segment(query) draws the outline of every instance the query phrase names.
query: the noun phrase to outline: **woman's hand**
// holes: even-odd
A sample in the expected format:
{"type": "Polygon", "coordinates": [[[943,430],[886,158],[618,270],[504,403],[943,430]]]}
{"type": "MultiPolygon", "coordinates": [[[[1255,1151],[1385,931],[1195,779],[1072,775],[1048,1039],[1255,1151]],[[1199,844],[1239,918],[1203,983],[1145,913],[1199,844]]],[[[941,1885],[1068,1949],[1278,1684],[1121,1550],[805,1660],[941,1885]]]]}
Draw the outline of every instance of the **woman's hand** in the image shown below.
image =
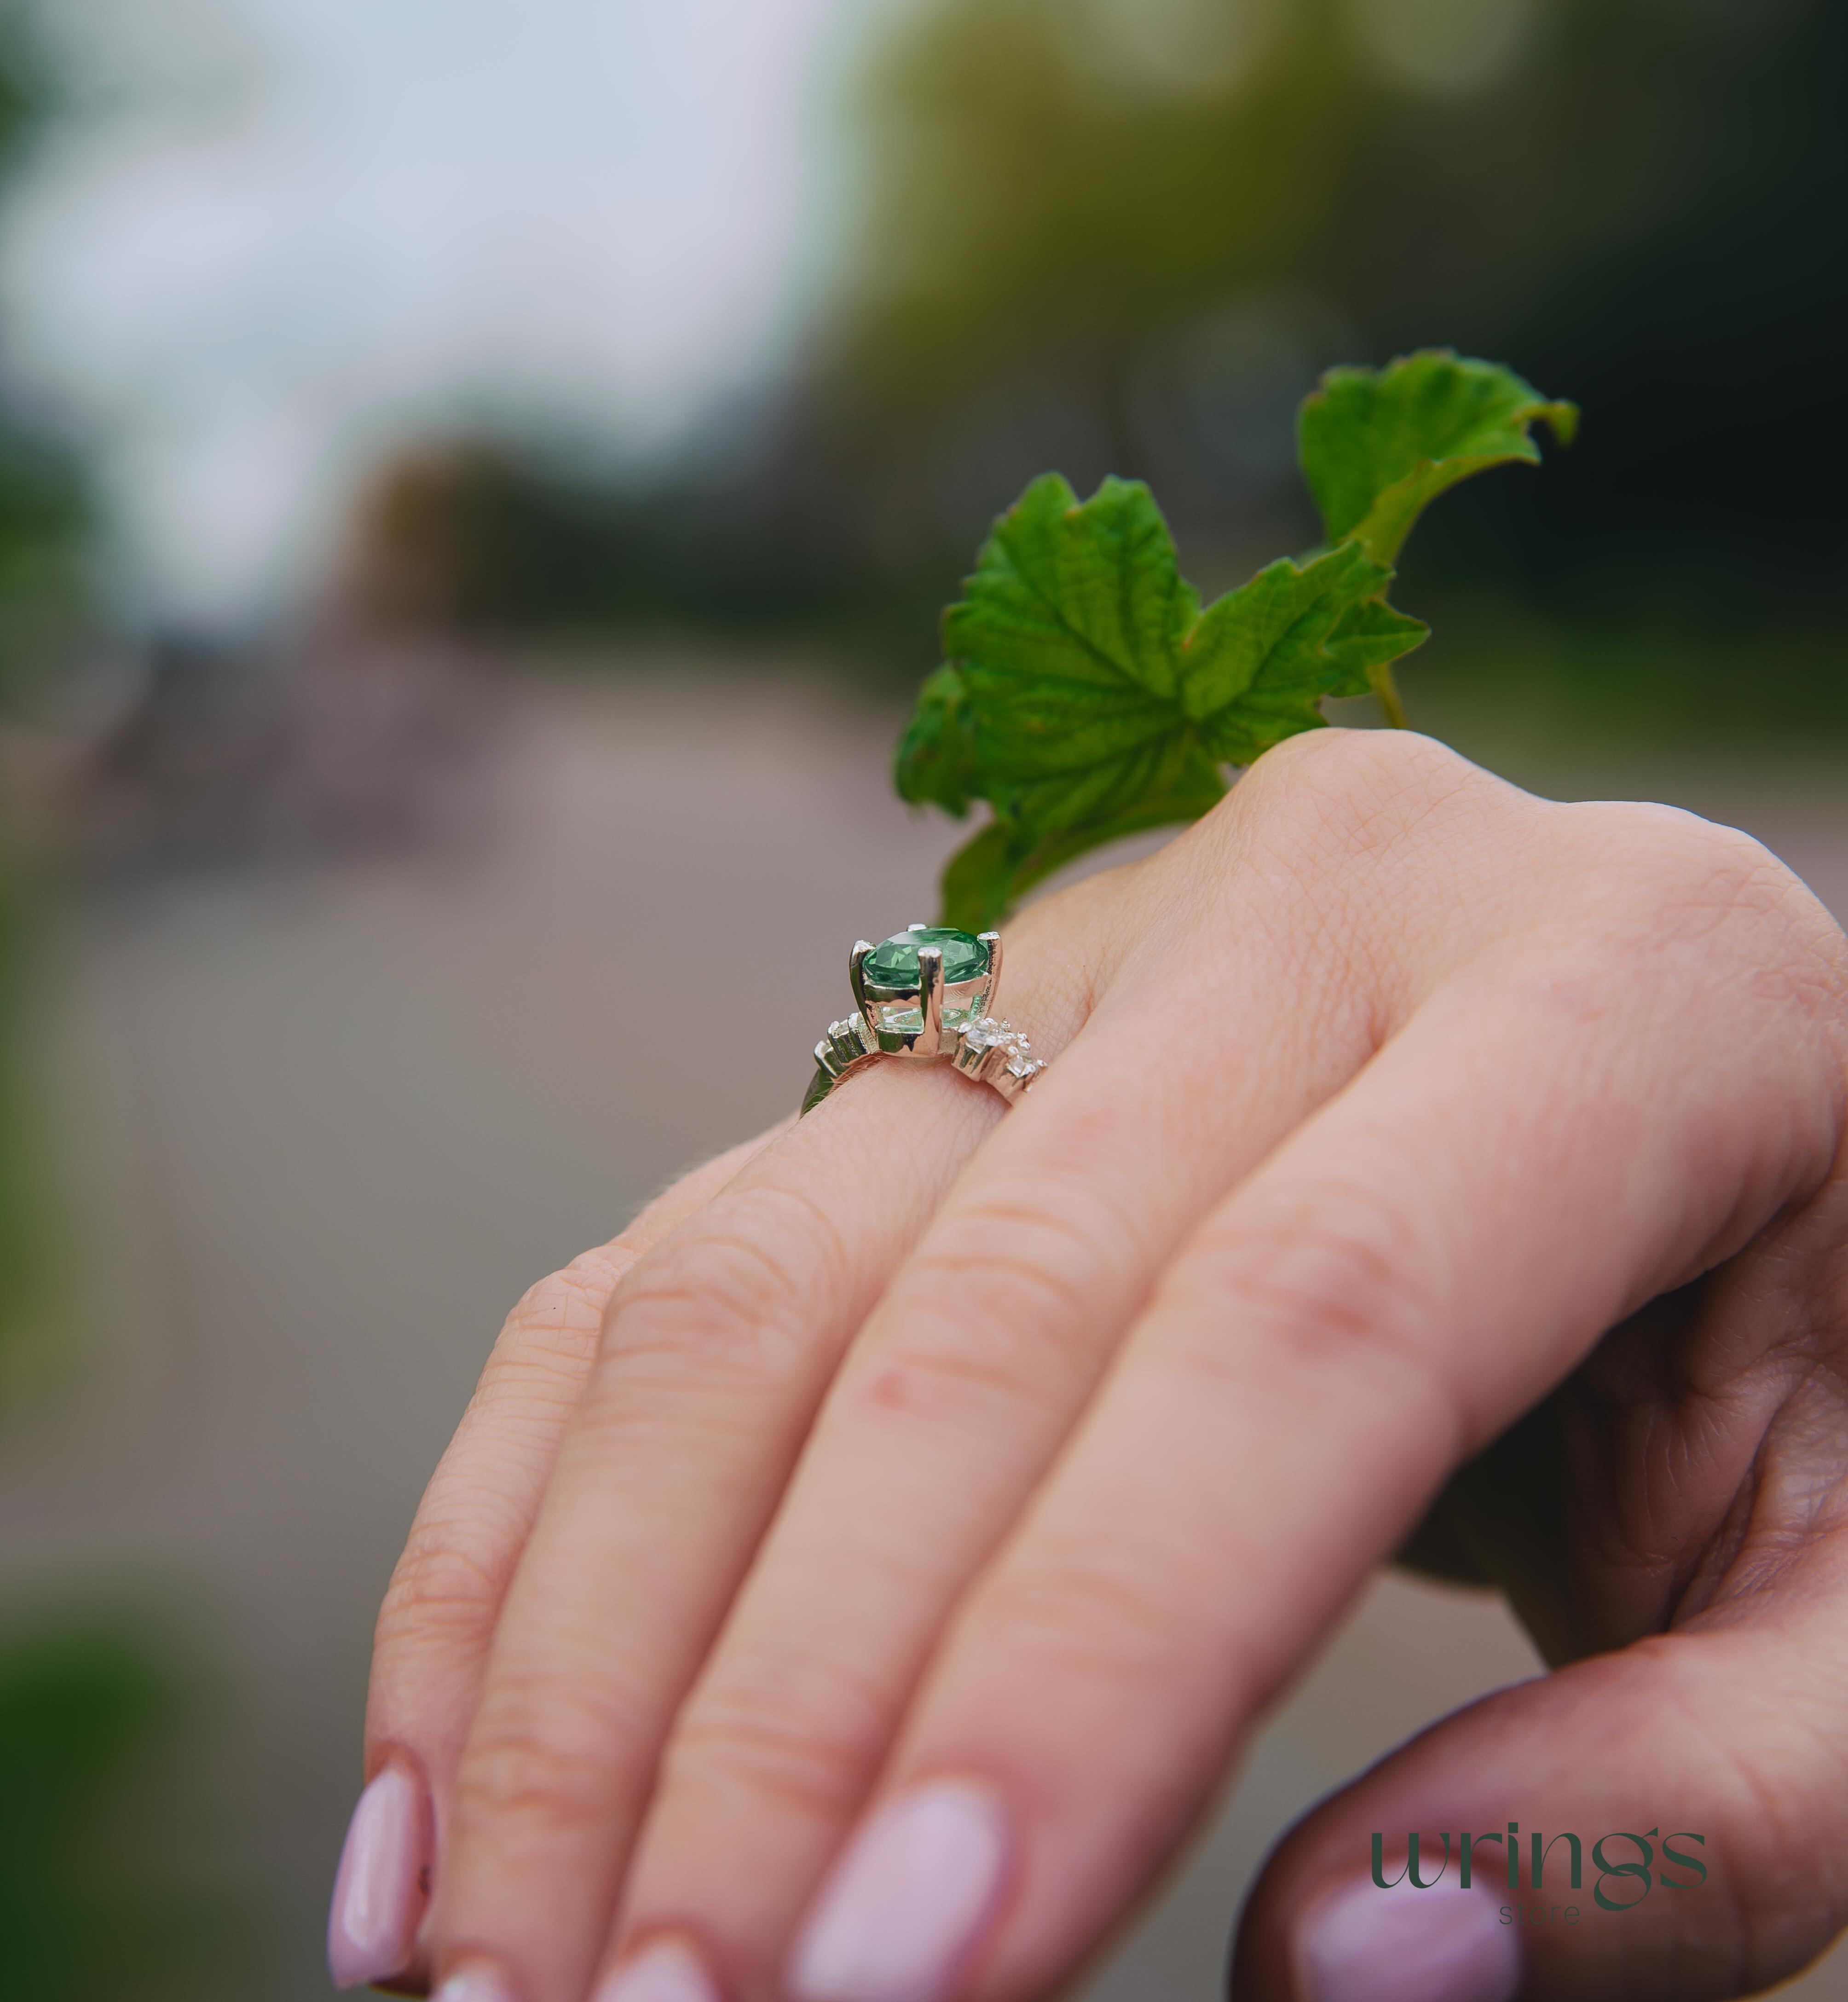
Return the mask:
{"type": "Polygon", "coordinates": [[[1258,2002],[1487,2002],[1487,1997],[1723,1997],[1799,1966],[1848,1918],[1848,943],[1801,884],[1749,839],[1663,807],[1541,802],[1415,737],[1326,732],[1271,752],[1216,811],[1153,857],[1044,900],[1009,930],[1006,1010],[1056,1062],[1016,1111],[944,1068],[877,1063],[770,1143],[715,1163],[518,1309],[416,1522],[379,1623],[362,1802],[334,1908],[335,1970],[346,1980],[434,1973],[450,2002],[1022,2002],[1051,1993],[1116,1924],[1198,1819],[1254,1720],[1461,1469],[1424,1540],[1501,1577],[1563,1669],[1449,1718],[1313,1814],[1274,1859],[1245,1917],[1235,1990],[1258,2002]],[[1498,1923],[1495,1896],[1374,1889],[1370,1832],[1493,1830],[1700,1832],[1706,1885],[1525,1937],[1498,1923]]]}

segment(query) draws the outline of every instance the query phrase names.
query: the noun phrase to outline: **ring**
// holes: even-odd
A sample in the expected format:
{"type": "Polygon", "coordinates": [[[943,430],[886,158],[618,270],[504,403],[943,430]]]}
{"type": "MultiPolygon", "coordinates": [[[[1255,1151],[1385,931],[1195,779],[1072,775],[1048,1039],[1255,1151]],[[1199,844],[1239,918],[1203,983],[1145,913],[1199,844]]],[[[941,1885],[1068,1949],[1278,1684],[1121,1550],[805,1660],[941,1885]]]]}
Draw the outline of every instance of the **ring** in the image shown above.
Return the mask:
{"type": "Polygon", "coordinates": [[[989,1085],[1010,1103],[1025,1093],[1046,1066],[1023,1034],[992,1013],[1003,961],[999,933],[976,934],[915,923],[877,945],[857,940],[849,959],[849,978],[858,1012],[832,1024],[814,1048],[817,1070],[800,1108],[805,1115],[847,1074],[883,1055],[952,1065],[964,1075],[989,1085]]]}

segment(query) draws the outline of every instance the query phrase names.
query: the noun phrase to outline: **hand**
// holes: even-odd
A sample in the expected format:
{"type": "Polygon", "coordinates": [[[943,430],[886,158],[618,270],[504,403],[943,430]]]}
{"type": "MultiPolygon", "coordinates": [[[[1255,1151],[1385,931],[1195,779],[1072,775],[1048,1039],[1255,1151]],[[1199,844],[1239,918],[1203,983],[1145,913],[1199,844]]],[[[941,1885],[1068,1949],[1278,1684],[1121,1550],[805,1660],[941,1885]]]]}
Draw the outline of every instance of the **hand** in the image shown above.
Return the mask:
{"type": "Polygon", "coordinates": [[[336,1972],[441,1978],[446,2002],[1016,2002],[1049,1994],[1098,1945],[1198,1820],[1250,1728],[1366,1578],[1449,1490],[1422,1543],[1501,1578],[1563,1669],[1449,1718],[1310,1815],[1274,1858],[1245,1915],[1234,1985],[1254,2002],[1444,2001],[1735,1996],[1800,1966],[1848,1917],[1848,1532],[1847,943],[1804,888],[1749,839],[1663,807],[1538,801],[1416,737],[1325,732],[1269,752],[1219,809],[1154,856],[1044,900],[1009,930],[1006,1010],[1056,1061],[1017,1110],[944,1069],[877,1063],[768,1144],[713,1164],[518,1310],[416,1522],[379,1622],[362,1801],[335,1904],[336,1972]],[[1707,1882],[1609,1915],[1518,1934],[1473,1892],[1381,1893],[1367,1882],[1372,1833],[1496,1829],[1700,1831],[1707,1882]]]}

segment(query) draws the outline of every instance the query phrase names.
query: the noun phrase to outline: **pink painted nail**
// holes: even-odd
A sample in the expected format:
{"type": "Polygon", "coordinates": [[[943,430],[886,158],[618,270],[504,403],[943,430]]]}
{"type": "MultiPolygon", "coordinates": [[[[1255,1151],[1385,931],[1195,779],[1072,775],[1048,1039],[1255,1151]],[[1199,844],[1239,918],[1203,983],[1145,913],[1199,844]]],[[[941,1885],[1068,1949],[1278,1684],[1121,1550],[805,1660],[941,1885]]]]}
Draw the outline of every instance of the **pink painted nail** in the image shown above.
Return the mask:
{"type": "Polygon", "coordinates": [[[497,1971],[483,1963],[472,1963],[448,1975],[431,1997],[431,2002],[514,2002],[513,1991],[497,1971]]]}
{"type": "Polygon", "coordinates": [[[596,1992],[593,2002],[718,2002],[715,1988],[695,1953],[681,1941],[668,1939],[651,1946],[612,1972],[596,1992]]]}
{"type": "Polygon", "coordinates": [[[1312,1907],[1297,1929],[1294,1955],[1299,2002],[1509,2002],[1521,1986],[1522,1954],[1514,1928],[1503,1924],[1493,1898],[1449,1885],[1423,1891],[1398,1886],[1386,1891],[1365,1878],[1342,1888],[1312,1907]]]}
{"type": "Polygon", "coordinates": [[[959,1781],[929,1784],[899,1798],[873,1819],[846,1851],[804,1930],[792,1959],[788,1985],[800,2002],[940,2002],[993,1906],[1006,1863],[1006,1835],[1000,1805],[989,1789],[959,1781]]]}
{"type": "Polygon", "coordinates": [[[406,1971],[415,1957],[417,1934],[427,1902],[432,1821],[427,1794],[420,1781],[405,1767],[394,1763],[382,1770],[362,1793],[350,1822],[340,1862],[330,1914],[327,1948],[329,1969],[336,1986],[346,1990],[406,1971]]]}

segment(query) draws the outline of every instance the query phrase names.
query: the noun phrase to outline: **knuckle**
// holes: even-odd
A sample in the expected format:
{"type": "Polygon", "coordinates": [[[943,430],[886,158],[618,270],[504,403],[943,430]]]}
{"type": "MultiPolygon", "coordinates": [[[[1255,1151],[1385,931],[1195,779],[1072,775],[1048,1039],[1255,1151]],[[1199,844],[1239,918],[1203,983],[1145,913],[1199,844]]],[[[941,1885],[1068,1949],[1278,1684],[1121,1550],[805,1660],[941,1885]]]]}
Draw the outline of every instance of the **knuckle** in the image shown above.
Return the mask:
{"type": "Polygon", "coordinates": [[[378,1620],[376,1644],[385,1648],[415,1635],[480,1632],[493,1623],[504,1593],[511,1564],[506,1556],[497,1557],[486,1541],[478,1543],[448,1529],[415,1529],[392,1576],[378,1620]]]}
{"type": "Polygon", "coordinates": [[[1089,1679],[1123,1666],[1124,1656],[1139,1658],[1171,1624],[1172,1608],[1156,1582],[1172,1576],[1172,1553],[1165,1552],[1153,1563],[1134,1534],[1134,1525],[1123,1525],[1110,1540],[1043,1539],[1033,1567],[1018,1566],[995,1592],[995,1610],[1005,1624],[1013,1648],[1030,1655],[1038,1675],[1072,1673],[1089,1679]]]}
{"type": "Polygon", "coordinates": [[[608,1822],[620,1801],[633,1749],[646,1745],[614,1703],[599,1704],[585,1687],[548,1681],[542,1688],[499,1693],[500,1700],[479,1719],[456,1780],[457,1813],[485,1828],[535,1822],[568,1830],[598,1828],[608,1822]]]}
{"type": "Polygon", "coordinates": [[[598,1369],[622,1375],[664,1364],[678,1373],[710,1369],[730,1377],[774,1378],[810,1354],[819,1330],[832,1319],[826,1304],[838,1294],[848,1257],[839,1229],[821,1204],[793,1187],[762,1184],[735,1194],[699,1233],[683,1235],[661,1248],[616,1294],[604,1324],[598,1369]]]}
{"type": "Polygon", "coordinates": [[[1180,1351],[1183,1367],[1242,1383],[1251,1369],[1281,1368],[1300,1382],[1365,1387],[1365,1393],[1431,1407],[1449,1432],[1452,1449],[1460,1457],[1480,1432],[1434,1332],[1442,1323],[1433,1294],[1437,1258],[1408,1250],[1416,1235],[1373,1189],[1319,1184],[1315,1213],[1240,1226],[1207,1248],[1205,1273],[1193,1276],[1221,1301],[1233,1301],[1257,1343],[1229,1344],[1219,1337],[1212,1314],[1187,1317],[1200,1333],[1180,1351]]]}
{"type": "Polygon", "coordinates": [[[1403,870],[1407,845],[1414,842],[1421,864],[1437,850],[1464,848],[1460,829],[1479,829],[1523,795],[1434,740],[1404,731],[1308,731],[1272,748],[1247,772],[1206,825],[1240,852],[1276,868],[1291,881],[1346,876],[1356,869],[1403,870]]]}
{"type": "Polygon", "coordinates": [[[1093,1345],[1081,1338],[1098,1319],[1100,1303],[1121,1289],[1121,1275],[1142,1269],[1142,1252],[1125,1238],[1118,1219],[1095,1215],[1078,1188],[1065,1213],[1040,1201],[1025,1205],[989,1201],[920,1250],[894,1294],[892,1306],[902,1319],[879,1352],[876,1387],[898,1374],[910,1384],[935,1386],[931,1403],[1003,1400],[1042,1407],[1075,1369],[1086,1368],[1093,1345]],[[981,1302],[978,1339],[971,1339],[971,1300],[981,1302]]]}
{"type": "Polygon", "coordinates": [[[1035,1206],[999,1204],[985,1207],[982,1215],[962,1219],[945,1240],[920,1253],[906,1290],[915,1303],[926,1299],[946,1304],[979,1297],[985,1305],[984,1319],[1000,1326],[1069,1326],[1085,1313],[1090,1275],[1097,1261],[1079,1219],[1035,1206]]]}
{"type": "Polygon", "coordinates": [[[1718,917],[1770,914],[1808,895],[1793,874],[1760,842],[1742,832],[1672,806],[1640,803],[1567,807],[1564,811],[1580,819],[1591,850],[1599,857],[1593,881],[1644,935],[1688,928],[1704,930],[1718,917]]]}
{"type": "Polygon", "coordinates": [[[1380,826],[1396,827],[1409,815],[1415,818],[1460,788],[1497,783],[1457,752],[1434,738],[1404,730],[1330,729],[1305,731],[1271,748],[1241,780],[1234,795],[1254,786],[1257,804],[1291,807],[1306,802],[1322,817],[1376,837],[1380,826]]]}
{"type": "Polygon", "coordinates": [[[839,1686],[846,1679],[836,1674],[825,1700],[801,1700],[780,1688],[774,1702],[749,1692],[713,1691],[695,1700],[685,1714],[664,1762],[664,1785],[696,1798],[704,1796],[734,1803],[741,1794],[773,1809],[832,1821],[852,1814],[875,1775],[891,1721],[890,1708],[864,1691],[839,1686]]]}
{"type": "Polygon", "coordinates": [[[1627,978],[1652,970],[1665,982],[1684,982],[1690,954],[1699,957],[1710,988],[1716,976],[1733,970],[1738,988],[1782,1010],[1795,1004],[1811,1012],[1848,1013],[1848,947],[1838,926],[1801,880],[1760,842],[1739,830],[1672,807],[1641,804],[1566,810],[1586,815],[1582,826],[1599,856],[1589,885],[1578,894],[1596,898],[1608,970],[1627,978]]]}
{"type": "Polygon", "coordinates": [[[527,1348],[536,1344],[579,1359],[594,1349],[610,1293],[623,1263],[608,1247],[584,1254],[531,1286],[511,1311],[503,1327],[501,1345],[515,1344],[527,1348]]]}
{"type": "Polygon", "coordinates": [[[1023,1692],[1071,1686],[1117,1690],[1134,1701],[1136,1692],[1162,1687],[1184,1705],[1193,1694],[1246,1712],[1267,1694],[1265,1665],[1247,1656],[1237,1631],[1236,1610],[1224,1596],[1227,1565],[1237,1563],[1236,1543],[1220,1529],[1178,1542],[1170,1531],[1125,1517],[1100,1536],[1091,1525],[1039,1534],[1030,1560],[1009,1564],[983,1589],[979,1604],[983,1630],[1016,1687],[1023,1692]],[[1210,1697],[1200,1681],[1210,1678],[1210,1697]]]}

